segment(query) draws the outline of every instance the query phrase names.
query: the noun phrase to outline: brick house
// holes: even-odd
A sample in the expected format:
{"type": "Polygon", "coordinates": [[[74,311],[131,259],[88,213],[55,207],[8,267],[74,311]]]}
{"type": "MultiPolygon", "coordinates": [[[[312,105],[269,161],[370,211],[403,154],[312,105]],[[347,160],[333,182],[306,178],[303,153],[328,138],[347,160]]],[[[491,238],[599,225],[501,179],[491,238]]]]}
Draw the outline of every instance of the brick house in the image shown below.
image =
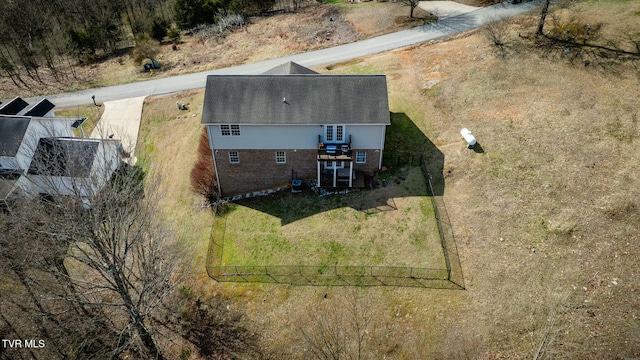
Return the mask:
{"type": "Polygon", "coordinates": [[[207,79],[201,123],[207,127],[221,198],[291,184],[293,173],[301,180],[316,179],[321,187],[334,188],[364,187],[364,178],[381,168],[386,126],[390,124],[386,79],[385,75],[323,75],[291,62],[279,66],[259,75],[210,75],[207,79]]]}

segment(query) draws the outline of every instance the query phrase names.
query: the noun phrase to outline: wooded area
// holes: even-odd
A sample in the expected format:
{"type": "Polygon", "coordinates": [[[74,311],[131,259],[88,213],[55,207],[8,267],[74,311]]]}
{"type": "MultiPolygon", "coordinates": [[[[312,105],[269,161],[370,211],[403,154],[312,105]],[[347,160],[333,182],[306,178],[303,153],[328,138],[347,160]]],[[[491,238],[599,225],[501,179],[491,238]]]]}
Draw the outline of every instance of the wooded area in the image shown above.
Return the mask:
{"type": "MultiPolygon", "coordinates": [[[[140,168],[123,165],[103,189],[87,197],[77,194],[50,193],[33,199],[21,198],[0,209],[0,278],[0,337],[4,339],[36,339],[39,349],[24,345],[0,349],[0,359],[162,359],[187,358],[196,351],[205,358],[236,358],[242,354],[251,354],[250,358],[260,358],[258,336],[244,325],[242,311],[225,309],[227,299],[220,297],[202,299],[200,295],[189,288],[183,275],[188,267],[186,257],[175,236],[157,217],[158,180],[149,178],[140,168]]],[[[58,164],[45,162],[40,166],[49,168],[58,164]]],[[[55,176],[45,181],[55,182],[55,176]]],[[[87,180],[87,186],[93,185],[91,180],[87,180]]]]}
{"type": "Polygon", "coordinates": [[[108,55],[117,49],[132,46],[135,33],[150,33],[154,25],[171,23],[173,18],[173,1],[129,0],[97,0],[88,2],[76,0],[55,1],[49,0],[12,0],[0,3],[0,36],[3,40],[0,46],[0,76],[8,77],[18,86],[25,87],[44,82],[41,73],[46,69],[57,82],[73,75],[73,64],[94,62],[97,56],[108,55]]]}
{"type": "Polygon", "coordinates": [[[275,0],[99,0],[90,1],[70,0],[55,1],[51,0],[9,0],[0,2],[0,60],[0,77],[8,77],[17,87],[28,88],[48,82],[62,83],[67,79],[75,77],[74,66],[93,63],[112,54],[120,54],[149,39],[160,41],[169,34],[173,38],[179,37],[180,32],[204,23],[214,23],[222,16],[230,14],[255,15],[271,9],[276,4],[275,0]]]}

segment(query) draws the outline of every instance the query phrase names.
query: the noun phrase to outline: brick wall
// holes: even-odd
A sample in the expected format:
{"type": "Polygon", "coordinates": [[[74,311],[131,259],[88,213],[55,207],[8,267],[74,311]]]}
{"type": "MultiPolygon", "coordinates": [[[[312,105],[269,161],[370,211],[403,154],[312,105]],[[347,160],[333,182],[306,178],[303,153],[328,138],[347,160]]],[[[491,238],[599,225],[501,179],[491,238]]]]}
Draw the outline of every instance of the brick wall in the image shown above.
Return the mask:
{"type": "Polygon", "coordinates": [[[354,166],[354,170],[361,171],[371,174],[375,171],[379,170],[378,166],[380,158],[380,153],[375,150],[367,149],[369,150],[359,150],[360,151],[366,151],[366,161],[364,164],[360,164],[356,163],[356,153],[358,150],[353,151],[354,166]]]}
{"type": "Polygon", "coordinates": [[[285,149],[279,150],[242,150],[227,149],[216,151],[215,155],[219,182],[223,196],[229,196],[291,184],[291,173],[292,169],[297,172],[299,178],[306,180],[316,178],[316,150],[289,150],[285,149]],[[275,151],[286,151],[286,164],[276,164],[275,151]],[[229,157],[229,151],[237,151],[240,159],[240,164],[230,164],[229,157]]]}
{"type": "MultiPolygon", "coordinates": [[[[317,164],[316,160],[317,150],[266,150],[227,149],[223,150],[216,150],[214,154],[216,161],[219,182],[223,197],[231,196],[291,184],[291,173],[292,169],[296,172],[299,178],[305,180],[315,179],[317,175],[317,164]],[[286,151],[286,164],[276,164],[276,151],[286,151]],[[240,164],[230,164],[229,157],[229,151],[237,151],[240,159],[240,164]]],[[[379,159],[379,153],[374,150],[367,150],[366,164],[355,164],[355,150],[354,154],[354,170],[363,171],[370,173],[378,169],[379,159]]]]}

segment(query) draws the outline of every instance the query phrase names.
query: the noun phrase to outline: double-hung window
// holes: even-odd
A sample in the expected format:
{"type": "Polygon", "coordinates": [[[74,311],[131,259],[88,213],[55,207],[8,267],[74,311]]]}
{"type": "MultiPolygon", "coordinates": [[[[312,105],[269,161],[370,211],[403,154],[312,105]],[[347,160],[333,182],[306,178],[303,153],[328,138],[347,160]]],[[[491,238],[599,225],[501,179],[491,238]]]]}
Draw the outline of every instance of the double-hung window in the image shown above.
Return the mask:
{"type": "Polygon", "coordinates": [[[285,151],[276,151],[275,157],[276,159],[276,163],[279,164],[286,164],[286,155],[285,151]]]}
{"type": "Polygon", "coordinates": [[[240,136],[240,125],[235,124],[237,125],[220,125],[221,135],[224,136],[240,136]]]}
{"type": "Polygon", "coordinates": [[[231,164],[239,164],[240,162],[239,157],[239,153],[236,151],[230,151],[229,154],[229,160],[231,164]]]}
{"type": "Polygon", "coordinates": [[[356,163],[360,163],[361,164],[366,163],[366,151],[357,151],[356,154],[356,163]]]}

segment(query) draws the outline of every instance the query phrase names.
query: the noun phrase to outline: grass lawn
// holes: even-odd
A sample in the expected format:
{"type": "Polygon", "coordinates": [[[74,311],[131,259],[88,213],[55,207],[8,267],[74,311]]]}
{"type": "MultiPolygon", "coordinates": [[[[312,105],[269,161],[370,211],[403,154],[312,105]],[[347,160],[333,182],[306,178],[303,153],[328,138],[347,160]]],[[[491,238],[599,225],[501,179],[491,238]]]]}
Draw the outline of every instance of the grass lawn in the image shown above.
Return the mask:
{"type": "Polygon", "coordinates": [[[264,198],[247,199],[237,204],[230,204],[228,211],[217,220],[215,236],[224,237],[223,265],[285,265],[392,266],[445,269],[445,265],[430,197],[426,196],[425,182],[419,168],[412,168],[405,180],[390,187],[320,198],[309,191],[301,194],[282,193],[264,198]]]}
{"type": "Polygon", "coordinates": [[[86,118],[85,122],[82,124],[82,131],[80,129],[74,129],[75,136],[82,136],[82,132],[83,131],[86,138],[90,135],[94,128],[97,122],[102,115],[104,108],[103,106],[87,105],[89,106],[71,107],[72,108],[54,109],[56,116],[75,117],[82,117],[86,118]]]}

